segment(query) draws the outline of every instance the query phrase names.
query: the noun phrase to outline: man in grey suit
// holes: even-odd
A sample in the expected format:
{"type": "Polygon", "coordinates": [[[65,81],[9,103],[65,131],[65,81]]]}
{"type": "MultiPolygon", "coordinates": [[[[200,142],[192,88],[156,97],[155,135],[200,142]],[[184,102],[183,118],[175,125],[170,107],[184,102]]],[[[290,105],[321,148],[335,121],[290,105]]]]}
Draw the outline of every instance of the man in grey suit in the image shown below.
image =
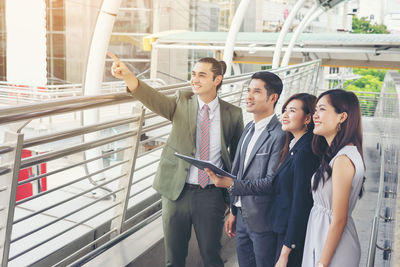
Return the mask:
{"type": "Polygon", "coordinates": [[[172,122],[172,130],[164,147],[154,181],[153,186],[162,196],[162,211],[166,262],[166,266],[185,267],[185,260],[188,253],[188,245],[193,227],[195,231],[204,266],[209,267],[223,267],[223,261],[220,255],[221,246],[220,242],[224,220],[225,204],[228,200],[224,198],[226,191],[216,187],[203,170],[199,170],[185,161],[174,156],[174,152],[210,161],[228,171],[232,170],[231,165],[243,127],[242,112],[240,108],[224,101],[218,97],[217,91],[221,86],[226,66],[224,62],[220,62],[213,58],[203,58],[197,61],[192,71],[191,82],[192,92],[179,91],[173,96],[167,96],[137,79],[135,75],[112,53],[107,53],[113,59],[112,74],[116,77],[122,79],[126,82],[129,92],[151,110],[172,122]]]}
{"type": "Polygon", "coordinates": [[[253,74],[248,89],[248,94],[246,98],[246,110],[254,115],[254,120],[247,124],[239,142],[233,164],[232,173],[237,179],[232,179],[228,177],[218,177],[207,168],[207,172],[217,187],[227,188],[231,195],[231,213],[225,225],[225,230],[230,237],[236,236],[236,243],[239,266],[244,267],[256,266],[261,267],[274,267],[275,251],[274,238],[271,227],[271,218],[270,213],[273,199],[273,195],[265,193],[270,191],[280,158],[280,152],[285,142],[285,135],[281,128],[281,124],[275,114],[274,109],[282,90],[282,81],[278,76],[270,72],[265,71],[253,74]]]}

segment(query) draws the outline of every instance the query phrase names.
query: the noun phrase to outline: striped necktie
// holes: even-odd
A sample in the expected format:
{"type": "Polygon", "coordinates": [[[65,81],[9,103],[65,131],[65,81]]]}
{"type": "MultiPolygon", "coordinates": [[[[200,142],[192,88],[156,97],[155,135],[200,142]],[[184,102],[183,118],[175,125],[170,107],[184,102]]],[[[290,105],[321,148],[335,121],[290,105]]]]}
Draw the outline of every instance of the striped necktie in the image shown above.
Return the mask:
{"type": "MultiPolygon", "coordinates": [[[[201,120],[201,124],[200,149],[199,148],[200,154],[200,160],[209,160],[209,156],[210,136],[210,128],[209,109],[208,105],[205,104],[201,110],[200,112],[201,120]]],[[[198,181],[199,185],[203,188],[207,186],[209,182],[209,178],[206,172],[200,169],[199,168],[198,177],[198,181]]]]}
{"type": "Polygon", "coordinates": [[[250,128],[248,135],[246,137],[245,141],[244,141],[242,146],[242,150],[240,153],[240,160],[239,171],[238,175],[240,175],[240,179],[241,179],[245,168],[244,163],[246,155],[248,145],[249,145],[251,139],[252,139],[255,129],[255,124],[253,123],[250,128]]]}

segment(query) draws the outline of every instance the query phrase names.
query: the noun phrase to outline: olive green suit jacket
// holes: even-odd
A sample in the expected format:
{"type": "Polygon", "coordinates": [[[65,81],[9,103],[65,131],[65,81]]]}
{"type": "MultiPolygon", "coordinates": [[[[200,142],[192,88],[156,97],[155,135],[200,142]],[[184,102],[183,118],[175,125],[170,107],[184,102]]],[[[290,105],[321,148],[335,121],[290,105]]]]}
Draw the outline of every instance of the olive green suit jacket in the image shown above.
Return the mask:
{"type": "MultiPolygon", "coordinates": [[[[176,200],[182,192],[189,170],[190,164],[185,161],[174,156],[175,152],[189,156],[194,156],[196,151],[196,129],[198,106],[198,101],[193,92],[179,91],[173,96],[167,96],[159,92],[140,80],[139,86],[132,94],[148,108],[159,115],[171,121],[172,121],[172,129],[163,150],[153,184],[153,187],[163,196],[171,200],[176,200]]],[[[242,112],[240,108],[224,101],[219,98],[221,118],[221,157],[224,169],[230,171],[239,139],[243,130],[243,121],[242,112]]]]}

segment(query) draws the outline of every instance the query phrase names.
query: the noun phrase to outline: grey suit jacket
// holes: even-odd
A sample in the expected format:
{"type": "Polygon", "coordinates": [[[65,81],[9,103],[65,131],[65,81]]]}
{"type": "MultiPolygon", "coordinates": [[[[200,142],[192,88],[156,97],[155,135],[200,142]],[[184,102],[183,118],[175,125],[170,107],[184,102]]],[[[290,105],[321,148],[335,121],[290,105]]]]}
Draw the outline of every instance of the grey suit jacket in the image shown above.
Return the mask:
{"type": "MultiPolygon", "coordinates": [[[[196,129],[198,106],[198,101],[193,92],[179,91],[173,96],[167,96],[147,85],[147,84],[139,80],[139,86],[132,95],[142,102],[149,109],[172,122],[172,129],[161,155],[160,161],[152,187],[165,197],[171,200],[176,200],[182,192],[189,170],[190,164],[185,161],[174,156],[175,152],[190,156],[194,156],[196,151],[196,129]]],[[[230,171],[232,162],[243,126],[242,112],[240,108],[224,101],[219,98],[221,118],[221,157],[224,169],[230,171]]]]}
{"type": "Polygon", "coordinates": [[[243,175],[239,173],[239,167],[241,148],[244,138],[249,130],[251,123],[247,124],[245,129],[239,141],[237,152],[234,159],[232,173],[237,176],[234,187],[231,193],[231,207],[233,215],[237,215],[237,208],[233,205],[237,200],[237,196],[241,196],[242,209],[242,215],[252,232],[263,232],[272,230],[272,226],[271,209],[273,200],[272,187],[272,183],[277,170],[280,158],[280,154],[285,142],[285,133],[281,128],[281,124],[275,114],[269,123],[259,137],[256,142],[253,149],[250,154],[247,164],[243,172],[243,175]]]}

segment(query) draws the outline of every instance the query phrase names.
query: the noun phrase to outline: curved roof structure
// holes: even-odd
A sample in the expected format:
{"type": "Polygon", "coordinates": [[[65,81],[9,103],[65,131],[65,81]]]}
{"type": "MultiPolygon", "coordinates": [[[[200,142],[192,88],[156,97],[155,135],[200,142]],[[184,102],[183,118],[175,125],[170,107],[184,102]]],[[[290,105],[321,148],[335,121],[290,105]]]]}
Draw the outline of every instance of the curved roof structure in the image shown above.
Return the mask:
{"type": "MultiPolygon", "coordinates": [[[[303,33],[299,37],[291,57],[291,64],[313,59],[322,59],[322,64],[326,66],[371,67],[377,68],[400,69],[400,36],[392,34],[362,34],[340,33],[303,33]]],[[[228,32],[173,32],[168,34],[152,35],[145,38],[147,43],[151,42],[152,48],[165,49],[183,49],[212,50],[223,51],[228,32]]],[[[270,64],[279,33],[253,32],[240,32],[237,37],[235,48],[235,53],[234,62],[239,63],[251,63],[270,64]]],[[[288,44],[292,35],[290,32],[286,37],[284,44],[288,44]]]]}

